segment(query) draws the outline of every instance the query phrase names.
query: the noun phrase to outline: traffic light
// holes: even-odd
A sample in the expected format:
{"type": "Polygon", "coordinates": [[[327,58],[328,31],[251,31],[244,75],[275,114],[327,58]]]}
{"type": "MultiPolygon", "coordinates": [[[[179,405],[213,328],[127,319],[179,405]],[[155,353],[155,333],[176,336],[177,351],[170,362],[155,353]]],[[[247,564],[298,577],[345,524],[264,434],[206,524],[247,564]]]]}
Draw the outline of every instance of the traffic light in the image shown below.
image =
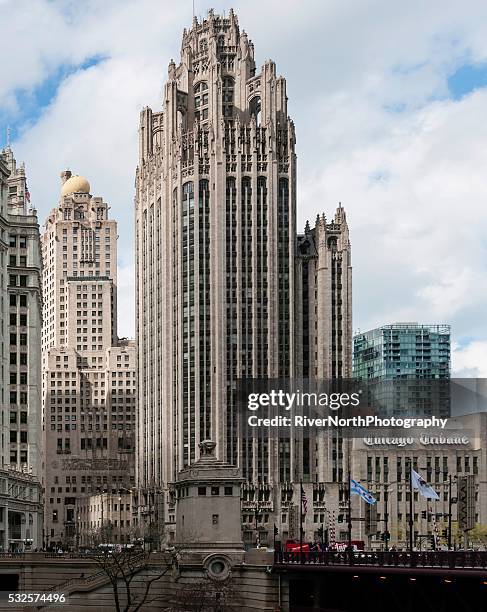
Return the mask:
{"type": "Polygon", "coordinates": [[[321,527],[319,527],[317,531],[318,536],[322,541],[323,539],[324,533],[324,529],[322,525],[321,527]]]}
{"type": "Polygon", "coordinates": [[[388,531],[381,533],[381,540],[384,541],[389,541],[390,539],[390,533],[388,531]]]}
{"type": "Polygon", "coordinates": [[[274,523],[274,537],[277,536],[279,531],[277,526],[274,523]]]}
{"type": "Polygon", "coordinates": [[[330,546],[329,545],[329,529],[325,529],[324,532],[324,537],[323,542],[326,547],[330,546]]]}
{"type": "Polygon", "coordinates": [[[443,538],[447,538],[448,536],[448,529],[443,529],[442,532],[442,536],[443,538]]]}
{"type": "Polygon", "coordinates": [[[426,511],[422,511],[421,514],[423,519],[426,519],[427,517],[427,513],[426,511]]]}
{"type": "Polygon", "coordinates": [[[337,518],[337,522],[339,523],[343,523],[344,519],[344,515],[343,514],[339,514],[337,518]]]}

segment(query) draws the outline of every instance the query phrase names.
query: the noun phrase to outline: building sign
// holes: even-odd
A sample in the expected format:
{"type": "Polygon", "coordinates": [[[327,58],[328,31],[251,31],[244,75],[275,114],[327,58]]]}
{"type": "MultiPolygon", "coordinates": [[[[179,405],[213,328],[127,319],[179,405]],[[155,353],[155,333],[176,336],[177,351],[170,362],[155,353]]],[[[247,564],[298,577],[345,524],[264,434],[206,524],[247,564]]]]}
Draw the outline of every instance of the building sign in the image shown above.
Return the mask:
{"type": "Polygon", "coordinates": [[[62,470],[76,470],[99,471],[127,471],[129,468],[128,461],[124,460],[119,460],[114,458],[100,459],[92,459],[88,458],[84,459],[78,458],[72,458],[68,459],[63,459],[62,464],[62,470]]]}
{"type": "Polygon", "coordinates": [[[467,436],[455,435],[447,435],[443,434],[439,435],[422,434],[419,438],[411,437],[413,436],[381,437],[367,437],[363,438],[363,443],[367,446],[390,446],[405,447],[419,443],[422,446],[466,446],[470,444],[470,440],[467,436]]]}

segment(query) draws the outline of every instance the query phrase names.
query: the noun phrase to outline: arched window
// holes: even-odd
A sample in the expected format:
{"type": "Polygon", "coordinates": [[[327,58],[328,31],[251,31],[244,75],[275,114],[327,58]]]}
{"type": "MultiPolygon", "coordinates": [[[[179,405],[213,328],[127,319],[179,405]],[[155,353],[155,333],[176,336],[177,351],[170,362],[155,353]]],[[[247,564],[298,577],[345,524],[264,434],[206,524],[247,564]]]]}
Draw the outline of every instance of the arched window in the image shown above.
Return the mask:
{"type": "Polygon", "coordinates": [[[194,89],[194,93],[195,119],[201,122],[208,120],[208,85],[205,81],[201,81],[195,85],[194,89]]]}
{"type": "Polygon", "coordinates": [[[250,100],[250,114],[255,118],[256,124],[258,127],[260,125],[261,121],[261,100],[259,96],[256,96],[250,100]]]}
{"type": "Polygon", "coordinates": [[[234,94],[234,88],[235,86],[233,78],[229,77],[224,77],[222,85],[222,104],[223,114],[224,118],[231,119],[233,116],[234,94]]]}

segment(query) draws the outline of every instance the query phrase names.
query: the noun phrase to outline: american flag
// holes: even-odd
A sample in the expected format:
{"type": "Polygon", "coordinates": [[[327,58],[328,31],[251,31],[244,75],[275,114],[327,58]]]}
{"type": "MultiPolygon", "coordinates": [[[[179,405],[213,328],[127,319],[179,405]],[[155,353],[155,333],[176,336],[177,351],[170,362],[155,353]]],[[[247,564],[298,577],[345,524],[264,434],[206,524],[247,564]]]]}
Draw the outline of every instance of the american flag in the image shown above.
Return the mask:
{"type": "Polygon", "coordinates": [[[30,203],[30,193],[28,189],[27,183],[26,182],[25,189],[25,198],[28,203],[30,203]]]}
{"type": "Polygon", "coordinates": [[[301,484],[301,501],[303,515],[307,513],[307,498],[303,487],[301,484]]]}

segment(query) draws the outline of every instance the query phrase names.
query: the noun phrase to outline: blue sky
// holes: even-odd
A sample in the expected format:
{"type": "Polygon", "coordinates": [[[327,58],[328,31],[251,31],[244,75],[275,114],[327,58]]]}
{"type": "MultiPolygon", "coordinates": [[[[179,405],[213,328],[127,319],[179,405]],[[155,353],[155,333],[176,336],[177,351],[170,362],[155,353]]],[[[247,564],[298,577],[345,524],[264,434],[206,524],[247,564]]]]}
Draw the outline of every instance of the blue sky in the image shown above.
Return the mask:
{"type": "MultiPolygon", "coordinates": [[[[286,79],[290,113],[296,124],[298,161],[298,224],[325,211],[329,218],[340,200],[345,207],[351,230],[354,283],[354,328],[363,330],[400,320],[451,324],[455,343],[454,372],[487,375],[487,243],[487,189],[485,173],[487,153],[487,5],[481,0],[392,3],[388,0],[307,0],[306,4],[287,0],[242,0],[232,3],[240,23],[254,43],[258,66],[271,56],[286,79]]],[[[0,56],[5,57],[0,82],[0,144],[4,144],[7,124],[11,126],[11,141],[17,158],[26,162],[30,191],[42,221],[59,199],[59,173],[66,168],[89,178],[93,194],[105,197],[119,223],[119,314],[121,335],[133,335],[133,203],[139,111],[146,105],[158,110],[169,59],[178,59],[182,29],[191,25],[191,3],[155,0],[62,1],[30,0],[27,6],[8,0],[0,3],[0,23],[10,23],[0,38],[0,56]]],[[[216,12],[228,11],[229,5],[219,1],[212,3],[216,12]]],[[[197,0],[196,13],[202,17],[207,7],[197,0]]]]}
{"type": "Polygon", "coordinates": [[[448,77],[448,87],[450,94],[453,99],[458,100],[476,90],[487,86],[487,63],[480,65],[464,64],[458,68],[455,72],[448,77]]]}
{"type": "Polygon", "coordinates": [[[4,132],[1,144],[5,145],[6,131],[5,125],[10,129],[10,138],[12,142],[19,137],[21,133],[41,119],[44,112],[54,102],[60,86],[69,77],[77,72],[87,70],[103,61],[103,55],[89,58],[77,65],[63,64],[56,66],[52,72],[48,72],[47,76],[37,85],[31,88],[27,87],[13,90],[13,95],[15,99],[14,107],[5,106],[0,108],[0,125],[4,126],[4,132]]]}

